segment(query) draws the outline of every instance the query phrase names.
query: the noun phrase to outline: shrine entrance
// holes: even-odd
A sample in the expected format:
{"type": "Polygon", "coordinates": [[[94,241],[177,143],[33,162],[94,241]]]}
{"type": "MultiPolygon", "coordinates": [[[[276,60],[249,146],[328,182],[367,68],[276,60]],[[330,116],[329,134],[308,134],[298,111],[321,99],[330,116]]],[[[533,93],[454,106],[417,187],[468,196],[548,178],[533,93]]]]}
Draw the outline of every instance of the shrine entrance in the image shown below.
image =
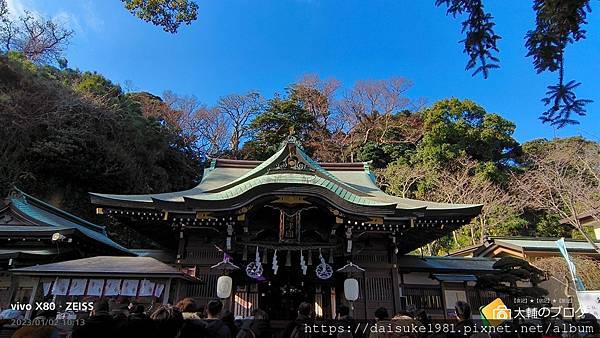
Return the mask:
{"type": "Polygon", "coordinates": [[[280,198],[258,206],[248,211],[248,233],[238,244],[235,259],[243,268],[233,278],[239,282],[238,292],[235,297],[238,304],[233,305],[237,315],[245,316],[245,307],[259,308],[268,312],[272,320],[292,320],[296,318],[298,306],[303,302],[309,302],[318,318],[328,319],[334,317],[336,300],[335,283],[337,276],[333,269],[334,261],[344,261],[340,255],[343,241],[334,216],[328,208],[298,196],[292,198],[280,198]]]}
{"type": "Polygon", "coordinates": [[[245,317],[250,315],[252,309],[259,308],[268,312],[272,320],[294,320],[297,316],[297,310],[301,302],[306,302],[312,305],[313,310],[317,318],[329,319],[335,317],[336,303],[336,297],[335,276],[331,278],[331,281],[323,282],[295,274],[291,271],[281,271],[276,278],[260,282],[250,282],[238,285],[235,293],[233,306],[235,315],[245,317]]]}

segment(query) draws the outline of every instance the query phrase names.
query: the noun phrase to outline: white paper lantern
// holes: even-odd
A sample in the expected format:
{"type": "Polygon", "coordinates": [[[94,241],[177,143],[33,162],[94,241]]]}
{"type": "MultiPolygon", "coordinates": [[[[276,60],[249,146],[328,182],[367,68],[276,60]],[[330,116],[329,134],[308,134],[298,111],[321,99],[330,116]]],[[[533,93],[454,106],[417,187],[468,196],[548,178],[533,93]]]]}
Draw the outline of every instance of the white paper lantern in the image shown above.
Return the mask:
{"type": "Polygon", "coordinates": [[[347,301],[356,301],[359,297],[359,287],[358,280],[353,278],[349,278],[344,281],[344,295],[347,301]]]}
{"type": "Polygon", "coordinates": [[[217,281],[217,297],[223,299],[230,297],[232,289],[232,278],[228,276],[220,276],[217,281]]]}

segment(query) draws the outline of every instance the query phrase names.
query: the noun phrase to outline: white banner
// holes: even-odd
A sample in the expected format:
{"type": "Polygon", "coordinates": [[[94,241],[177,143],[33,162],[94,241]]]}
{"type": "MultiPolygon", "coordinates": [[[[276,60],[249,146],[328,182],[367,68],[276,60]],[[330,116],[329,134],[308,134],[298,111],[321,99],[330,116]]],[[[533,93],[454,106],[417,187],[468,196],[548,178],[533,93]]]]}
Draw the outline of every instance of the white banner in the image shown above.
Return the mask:
{"type": "Polygon", "coordinates": [[[160,297],[164,289],[165,285],[163,284],[156,284],[156,287],[154,291],[154,296],[156,297],[160,297]]]}
{"type": "Polygon", "coordinates": [[[585,287],[583,283],[577,274],[576,266],[568,253],[566,245],[563,237],[555,242],[560,251],[564,258],[567,264],[567,266],[571,274],[576,290],[580,291],[584,291],[585,287]]]}
{"type": "Polygon", "coordinates": [[[52,284],[52,282],[44,282],[43,285],[43,295],[46,296],[49,294],[52,284]]]}
{"type": "Polygon", "coordinates": [[[139,296],[152,296],[154,291],[155,285],[155,283],[145,279],[141,281],[141,283],[139,292],[139,296]]]}
{"type": "Polygon", "coordinates": [[[577,291],[578,298],[580,305],[581,313],[589,313],[593,315],[597,318],[600,318],[600,291],[577,291]]]}
{"type": "Polygon", "coordinates": [[[102,296],[102,293],[104,285],[104,280],[102,279],[90,279],[88,284],[87,295],[92,296],[102,296]]]}
{"type": "Polygon", "coordinates": [[[121,295],[126,296],[136,296],[138,288],[139,280],[123,280],[123,282],[121,290],[121,295]]]}
{"type": "Polygon", "coordinates": [[[116,296],[120,294],[121,290],[121,280],[119,279],[108,279],[107,281],[106,279],[106,284],[104,294],[106,296],[116,296]]]}
{"type": "Polygon", "coordinates": [[[87,279],[72,279],[69,291],[69,295],[73,296],[77,296],[84,295],[87,283],[87,279]]]}
{"type": "Polygon", "coordinates": [[[67,295],[67,293],[69,286],[70,279],[67,279],[57,278],[53,285],[52,292],[53,295],[67,295]]]}

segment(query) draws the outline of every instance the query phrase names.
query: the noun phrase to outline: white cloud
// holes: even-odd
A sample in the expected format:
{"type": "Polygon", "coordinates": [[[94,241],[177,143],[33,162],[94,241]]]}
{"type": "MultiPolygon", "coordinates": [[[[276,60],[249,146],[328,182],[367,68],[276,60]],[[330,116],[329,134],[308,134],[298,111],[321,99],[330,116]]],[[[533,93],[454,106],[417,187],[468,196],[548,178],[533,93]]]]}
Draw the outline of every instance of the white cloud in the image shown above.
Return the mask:
{"type": "Polygon", "coordinates": [[[35,17],[40,18],[45,17],[49,17],[63,24],[67,27],[75,31],[79,35],[85,36],[85,30],[89,28],[95,31],[100,31],[104,25],[104,21],[96,15],[96,10],[92,1],[88,0],[77,2],[80,6],[80,15],[78,16],[71,12],[64,10],[58,10],[50,15],[47,15],[50,13],[40,13],[32,4],[31,0],[6,0],[9,11],[9,16],[14,19],[18,18],[28,12],[35,17]]]}
{"type": "Polygon", "coordinates": [[[7,4],[9,12],[9,16],[12,18],[17,18],[25,13],[28,9],[26,5],[23,0],[7,0],[7,4]]]}
{"type": "Polygon", "coordinates": [[[83,2],[82,1],[83,6],[84,18],[85,24],[95,31],[101,31],[104,25],[104,22],[100,16],[96,15],[97,12],[92,1],[88,0],[83,2]]]}
{"type": "Polygon", "coordinates": [[[64,11],[60,11],[52,17],[52,20],[60,23],[67,27],[68,27],[77,33],[83,33],[84,31],[79,22],[78,18],[76,17],[71,13],[64,11]]]}

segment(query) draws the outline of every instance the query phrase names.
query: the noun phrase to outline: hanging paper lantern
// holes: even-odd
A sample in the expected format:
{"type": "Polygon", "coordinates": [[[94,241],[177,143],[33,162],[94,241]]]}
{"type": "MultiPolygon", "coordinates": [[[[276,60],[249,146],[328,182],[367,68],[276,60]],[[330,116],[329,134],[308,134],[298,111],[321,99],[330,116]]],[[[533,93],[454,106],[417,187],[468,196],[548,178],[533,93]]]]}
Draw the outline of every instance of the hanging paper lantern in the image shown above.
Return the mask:
{"type": "Polygon", "coordinates": [[[232,287],[232,278],[228,276],[220,276],[217,281],[217,297],[223,299],[227,298],[231,295],[232,287]]]}
{"type": "Polygon", "coordinates": [[[346,300],[351,301],[356,301],[359,297],[359,287],[358,280],[357,280],[353,278],[349,278],[344,281],[344,296],[346,300]]]}

